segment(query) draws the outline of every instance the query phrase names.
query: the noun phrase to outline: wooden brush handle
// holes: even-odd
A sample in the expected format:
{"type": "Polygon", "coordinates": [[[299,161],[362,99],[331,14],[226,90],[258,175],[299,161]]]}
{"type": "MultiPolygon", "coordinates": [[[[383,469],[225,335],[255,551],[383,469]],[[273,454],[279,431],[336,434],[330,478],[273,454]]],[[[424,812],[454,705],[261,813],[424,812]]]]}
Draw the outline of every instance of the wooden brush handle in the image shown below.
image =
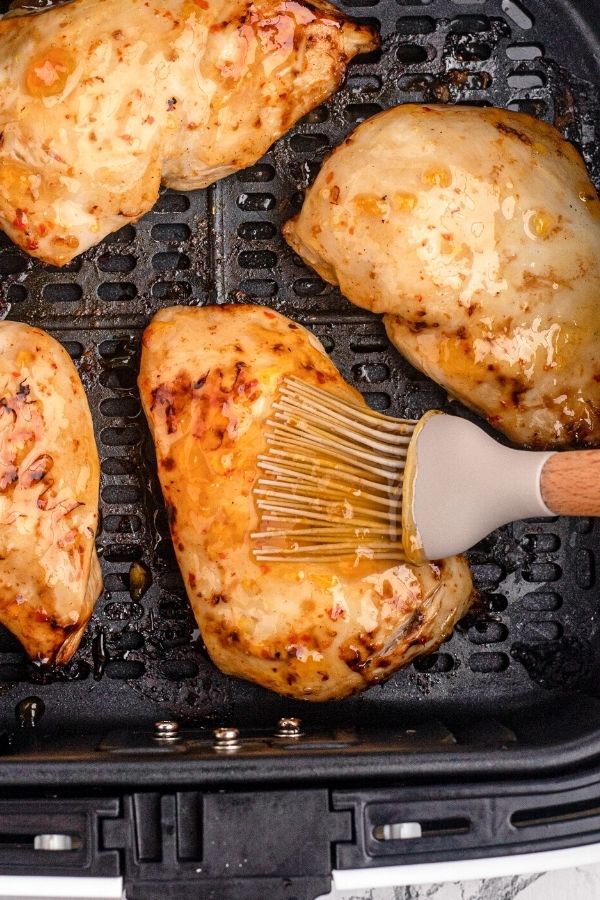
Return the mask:
{"type": "Polygon", "coordinates": [[[556,515],[573,515],[600,516],[600,450],[561,452],[553,455],[548,459],[542,470],[540,486],[544,502],[556,515]]]}

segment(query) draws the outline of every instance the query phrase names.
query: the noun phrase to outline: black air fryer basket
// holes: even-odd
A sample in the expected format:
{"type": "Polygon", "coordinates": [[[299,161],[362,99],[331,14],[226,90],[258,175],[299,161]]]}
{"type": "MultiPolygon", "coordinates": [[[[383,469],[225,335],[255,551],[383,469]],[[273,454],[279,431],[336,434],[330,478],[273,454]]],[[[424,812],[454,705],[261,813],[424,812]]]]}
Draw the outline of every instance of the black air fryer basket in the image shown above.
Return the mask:
{"type": "Polygon", "coordinates": [[[551,121],[581,150],[594,183],[600,187],[600,0],[344,0],[347,13],[382,27],[383,50],[355,59],[342,89],[285,135],[258,164],[201,192],[163,192],[154,210],[135,226],[127,226],[61,270],[34,262],[0,235],[0,302],[4,316],[44,327],[65,345],[78,367],[90,401],[102,462],[100,545],[105,587],[79,652],[64,671],[42,672],[29,664],[14,637],[0,629],[0,692],[4,731],[0,738],[0,874],[123,875],[129,897],[311,899],[329,889],[330,870],[524,852],[600,841],[600,605],[596,572],[600,561],[600,524],[589,518],[530,520],[502,528],[468,554],[481,601],[438,652],[395,674],[387,684],[342,702],[317,705],[286,700],[248,683],[224,676],[210,663],[192,616],[173,553],[150,440],[136,388],[141,332],[155,311],[165,305],[257,301],[296,319],[315,332],[345,377],[378,409],[412,417],[448,405],[445,393],[402,359],[389,344],[379,319],[351,305],[303,265],[281,240],[280,225],[297,210],[325,155],[359,122],[384,108],[407,102],[453,102],[508,107],[551,121]],[[152,572],[152,587],[139,601],[129,594],[129,567],[138,560],[152,572]],[[34,850],[35,834],[71,834],[73,850],[53,853],[34,850]],[[386,824],[420,821],[422,838],[402,841],[386,824]],[[235,730],[214,735],[221,725],[235,730]]]}

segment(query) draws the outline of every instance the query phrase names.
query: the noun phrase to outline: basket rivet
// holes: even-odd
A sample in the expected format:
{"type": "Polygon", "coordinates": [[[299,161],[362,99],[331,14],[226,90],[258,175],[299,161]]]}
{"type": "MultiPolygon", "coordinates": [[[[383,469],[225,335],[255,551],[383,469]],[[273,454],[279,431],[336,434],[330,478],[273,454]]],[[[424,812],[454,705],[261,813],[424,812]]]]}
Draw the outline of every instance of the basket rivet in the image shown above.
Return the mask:
{"type": "Polygon", "coordinates": [[[179,723],[174,720],[159,720],[154,723],[154,737],[159,740],[166,741],[172,741],[179,738],[179,723]]]}
{"type": "Polygon", "coordinates": [[[301,720],[296,717],[281,717],[278,721],[276,736],[280,737],[293,738],[300,737],[302,734],[301,720]]]}
{"type": "Polygon", "coordinates": [[[213,730],[214,740],[213,748],[217,750],[224,750],[226,751],[239,749],[241,745],[239,728],[231,727],[220,727],[213,730]]]}

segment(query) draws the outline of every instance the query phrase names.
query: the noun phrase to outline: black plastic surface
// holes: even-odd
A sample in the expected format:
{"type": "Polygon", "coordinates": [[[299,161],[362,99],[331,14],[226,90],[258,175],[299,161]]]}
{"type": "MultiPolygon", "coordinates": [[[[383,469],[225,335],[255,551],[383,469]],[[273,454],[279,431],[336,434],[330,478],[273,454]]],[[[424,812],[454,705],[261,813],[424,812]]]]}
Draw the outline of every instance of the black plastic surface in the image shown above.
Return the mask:
{"type": "Polygon", "coordinates": [[[545,851],[599,842],[600,834],[600,787],[597,771],[592,777],[520,782],[509,785],[492,781],[484,785],[458,784],[441,788],[432,784],[414,788],[336,791],[332,795],[332,809],[351,812],[354,825],[353,840],[337,845],[333,867],[342,869],[401,864],[418,864],[460,858],[473,858],[545,851]],[[401,823],[418,823],[423,831],[420,837],[399,838],[401,823]]]}
{"type": "Polygon", "coordinates": [[[305,763],[298,753],[249,747],[243,762],[188,747],[184,753],[191,767],[167,766],[155,746],[144,751],[144,760],[126,759],[139,782],[191,780],[194,771],[234,777],[326,777],[337,769],[346,777],[421,770],[450,771],[461,758],[463,771],[516,770],[580,763],[600,748],[597,566],[600,548],[598,524],[590,519],[526,522],[502,529],[469,554],[482,603],[438,652],[395,675],[386,685],[344,702],[317,706],[288,701],[217,671],[204,652],[175,563],[156,475],[151,443],[135,387],[141,330],[155,310],[166,304],[258,300],[309,325],[320,338],[342,372],[376,408],[413,416],[446,404],[444,392],[409,366],[389,345],[378,318],[356,308],[304,267],[282,242],[278,227],[295,209],[324,156],[358,121],[382,108],[406,101],[487,103],[530,111],[556,123],[582,150],[595,183],[600,184],[599,2],[556,0],[352,0],[343,6],[349,13],[381,23],[384,51],[353,62],[341,92],[291,130],[257,165],[202,192],[164,193],[153,211],[59,271],[32,261],[0,236],[0,296],[6,315],[45,327],[67,346],[80,370],[90,400],[102,461],[100,546],[106,587],[79,652],[64,672],[40,673],[27,663],[16,641],[5,631],[0,632],[0,699],[7,728],[28,724],[14,707],[26,697],[39,696],[46,706],[36,728],[51,735],[32,748],[15,740],[11,754],[0,760],[0,782],[49,783],[58,766],[64,779],[110,783],[123,775],[113,752],[96,750],[108,728],[129,736],[139,728],[143,745],[155,719],[172,717],[205,727],[226,722],[271,734],[279,715],[301,715],[308,733],[305,763]],[[141,560],[152,570],[152,587],[138,603],[130,598],[127,573],[132,560],[141,560]],[[314,729],[328,729],[329,750],[309,744],[314,729]],[[401,735],[408,729],[423,739],[414,752],[401,735]],[[349,730],[356,736],[350,744],[339,735],[349,730]],[[67,736],[78,735],[70,752],[67,736]]]}
{"type": "Polygon", "coordinates": [[[129,900],[155,900],[158,896],[175,900],[311,900],[329,890],[331,870],[437,862],[459,858],[480,858],[547,851],[598,842],[600,835],[600,771],[597,767],[583,775],[560,778],[516,780],[509,785],[493,779],[484,784],[469,782],[442,786],[433,782],[403,787],[270,789],[212,792],[204,788],[179,791],[128,792],[116,797],[71,799],[63,796],[20,801],[0,799],[0,874],[122,876],[129,900]],[[74,848],[62,850],[34,849],[35,835],[71,836],[74,848]]]}
{"type": "Polygon", "coordinates": [[[333,842],[352,838],[351,814],[330,811],[328,790],[298,792],[280,791],[220,794],[181,793],[174,795],[140,794],[127,797],[124,805],[125,823],[105,822],[104,841],[107,846],[123,848],[127,895],[130,900],[140,900],[160,896],[174,900],[190,900],[199,896],[219,900],[309,900],[329,890],[333,842]],[[158,804],[158,815],[150,820],[142,813],[147,829],[132,828],[149,799],[158,804]]]}
{"type": "Polygon", "coordinates": [[[0,800],[0,875],[79,875],[91,877],[115,877],[122,873],[118,850],[104,846],[101,840],[101,823],[117,819],[120,813],[120,802],[117,797],[70,799],[54,797],[42,799],[0,800]],[[71,847],[61,850],[36,847],[35,837],[51,836],[71,838],[71,847]]]}

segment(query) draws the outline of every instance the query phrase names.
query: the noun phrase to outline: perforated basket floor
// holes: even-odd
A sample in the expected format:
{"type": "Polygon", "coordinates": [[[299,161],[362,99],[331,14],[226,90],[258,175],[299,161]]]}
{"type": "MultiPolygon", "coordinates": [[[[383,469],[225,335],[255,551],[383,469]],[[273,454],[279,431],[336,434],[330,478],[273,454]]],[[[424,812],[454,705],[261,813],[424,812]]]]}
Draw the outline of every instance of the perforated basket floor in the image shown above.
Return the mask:
{"type": "Polygon", "coordinates": [[[321,707],[287,701],[216,671],[202,647],[175,563],[156,475],[151,443],[135,386],[141,330],[161,305],[258,300],[312,327],[342,372],[377,409],[414,417],[446,403],[444,392],[409,366],[391,347],[377,318],[352,306],[300,262],[281,241],[278,227],[299,206],[303,189],[314,176],[325,154],[363,118],[397,103],[422,100],[509,106],[554,122],[582,150],[595,183],[600,183],[598,60],[593,27],[600,5],[552,0],[413,0],[346,0],[347,11],[381,25],[385,48],[353,63],[342,91],[292,129],[257,165],[206,190],[185,194],[165,191],[155,209],[134,227],[129,225],[61,271],[45,267],[21,254],[5,237],[0,238],[0,300],[7,316],[44,327],[65,344],[78,366],[89,397],[102,459],[100,547],[106,587],[79,652],[65,672],[42,675],[29,665],[9,632],[0,632],[0,698],[9,725],[17,702],[32,694],[44,698],[47,724],[65,730],[127,726],[169,716],[261,727],[271,725],[279,715],[300,713],[306,723],[363,724],[440,717],[449,725],[470,714],[499,718],[515,709],[537,705],[567,690],[595,693],[599,616],[596,573],[600,540],[597,523],[587,519],[530,521],[501,529],[469,554],[482,605],[437,653],[396,674],[387,684],[345,702],[321,707]],[[130,599],[128,569],[135,559],[148,564],[154,583],[139,603],[130,599]]]}

